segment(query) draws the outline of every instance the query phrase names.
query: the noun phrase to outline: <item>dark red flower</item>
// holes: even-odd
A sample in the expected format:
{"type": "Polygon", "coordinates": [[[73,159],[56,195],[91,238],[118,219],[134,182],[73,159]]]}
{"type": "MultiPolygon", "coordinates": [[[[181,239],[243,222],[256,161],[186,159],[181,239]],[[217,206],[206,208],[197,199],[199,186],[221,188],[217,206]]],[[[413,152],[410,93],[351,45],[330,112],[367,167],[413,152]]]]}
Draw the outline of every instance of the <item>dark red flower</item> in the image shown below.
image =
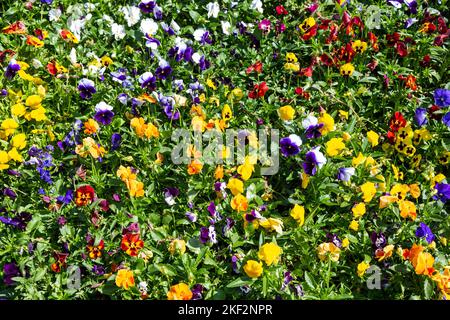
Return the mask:
{"type": "Polygon", "coordinates": [[[320,56],[320,60],[324,65],[328,66],[332,66],[334,63],[333,59],[328,55],[329,54],[324,53],[320,56]]]}
{"type": "Polygon", "coordinates": [[[406,57],[408,53],[406,44],[404,42],[400,41],[396,43],[396,51],[398,55],[402,57],[406,57]]]}
{"type": "Polygon", "coordinates": [[[426,54],[428,55],[425,55],[423,59],[420,63],[420,64],[422,67],[426,67],[430,66],[431,60],[430,55],[426,54]]]}
{"type": "Polygon", "coordinates": [[[76,191],[76,201],[75,201],[77,206],[84,206],[89,204],[93,202],[95,195],[95,191],[92,187],[88,185],[86,185],[79,187],[76,191]]]}
{"type": "Polygon", "coordinates": [[[287,15],[288,13],[288,12],[284,7],[283,5],[279,5],[276,7],[276,11],[278,15],[287,15]]]}
{"type": "Polygon", "coordinates": [[[397,111],[398,112],[395,112],[393,116],[390,120],[389,125],[390,129],[394,132],[396,132],[401,128],[406,126],[407,122],[401,113],[397,111]]]}
{"type": "Polygon", "coordinates": [[[256,84],[253,89],[253,90],[249,92],[249,98],[254,99],[264,97],[265,94],[269,89],[265,81],[260,84],[256,84]]]}
{"type": "Polygon", "coordinates": [[[66,267],[66,260],[69,254],[67,253],[54,252],[54,257],[56,261],[55,263],[51,264],[51,270],[57,273],[62,272],[60,271],[66,267]]]}
{"type": "Polygon", "coordinates": [[[447,33],[448,29],[448,28],[445,21],[443,17],[440,16],[438,19],[438,28],[437,26],[438,31],[440,34],[444,34],[447,33]]]}
{"type": "Polygon", "coordinates": [[[432,105],[428,110],[428,113],[432,119],[436,120],[440,120],[442,118],[442,114],[437,113],[435,113],[441,109],[440,107],[436,105],[432,105]]]}

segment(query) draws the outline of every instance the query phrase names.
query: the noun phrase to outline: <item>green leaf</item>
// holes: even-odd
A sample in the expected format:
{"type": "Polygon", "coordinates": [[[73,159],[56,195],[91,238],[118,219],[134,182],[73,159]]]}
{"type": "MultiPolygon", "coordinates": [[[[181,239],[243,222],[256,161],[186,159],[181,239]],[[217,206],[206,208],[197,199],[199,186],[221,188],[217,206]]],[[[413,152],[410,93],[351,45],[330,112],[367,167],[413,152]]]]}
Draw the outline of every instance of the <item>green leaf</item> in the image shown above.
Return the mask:
{"type": "Polygon", "coordinates": [[[251,284],[254,281],[248,278],[242,277],[235,280],[234,280],[226,285],[227,288],[233,288],[240,287],[242,286],[251,284]]]}

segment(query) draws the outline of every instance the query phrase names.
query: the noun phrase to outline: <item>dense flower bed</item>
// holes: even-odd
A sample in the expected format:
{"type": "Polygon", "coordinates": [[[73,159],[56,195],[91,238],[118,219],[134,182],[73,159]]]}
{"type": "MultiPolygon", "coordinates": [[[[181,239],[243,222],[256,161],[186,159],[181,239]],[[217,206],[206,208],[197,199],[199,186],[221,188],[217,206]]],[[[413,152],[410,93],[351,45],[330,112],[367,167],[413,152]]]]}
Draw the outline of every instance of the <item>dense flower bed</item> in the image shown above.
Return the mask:
{"type": "Polygon", "coordinates": [[[449,205],[450,201],[450,104],[449,1],[364,1],[334,0],[314,1],[218,0],[204,1],[164,0],[75,2],[64,0],[6,1],[0,2],[0,190],[0,298],[19,299],[445,299],[450,297],[449,205]],[[276,144],[269,157],[240,156],[233,161],[207,161],[233,158],[239,151],[222,144],[207,157],[208,134],[224,135],[232,129],[246,151],[263,147],[262,132],[276,144]],[[179,131],[188,139],[181,145],[186,157],[177,162],[173,152],[181,142],[174,134],[179,131]]]}

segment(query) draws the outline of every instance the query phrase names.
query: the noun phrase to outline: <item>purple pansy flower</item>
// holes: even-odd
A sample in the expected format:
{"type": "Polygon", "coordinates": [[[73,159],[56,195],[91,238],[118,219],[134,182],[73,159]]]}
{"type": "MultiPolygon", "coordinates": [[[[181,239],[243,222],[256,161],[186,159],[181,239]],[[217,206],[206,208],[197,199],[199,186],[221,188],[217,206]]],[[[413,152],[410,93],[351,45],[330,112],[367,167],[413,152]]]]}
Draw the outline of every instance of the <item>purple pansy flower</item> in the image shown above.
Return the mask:
{"type": "Polygon", "coordinates": [[[17,277],[21,275],[20,271],[16,263],[14,262],[10,262],[12,263],[6,263],[3,267],[3,274],[4,272],[3,279],[5,285],[10,286],[15,284],[14,280],[12,280],[12,278],[17,277]]]}
{"type": "Polygon", "coordinates": [[[118,133],[113,133],[111,137],[111,150],[115,150],[119,148],[121,144],[122,140],[122,138],[120,134],[118,133]]]}
{"type": "Polygon", "coordinates": [[[72,202],[73,198],[73,191],[72,189],[68,189],[65,194],[64,196],[58,196],[57,199],[60,203],[66,204],[70,204],[72,202]]]}
{"type": "Polygon", "coordinates": [[[450,105],[450,90],[446,89],[436,89],[434,93],[434,97],[435,105],[442,108],[442,107],[446,107],[450,105]]]}
{"type": "Polygon", "coordinates": [[[7,196],[8,197],[13,200],[15,200],[17,196],[17,195],[12,189],[8,188],[4,188],[3,191],[3,195],[7,196]]]}
{"type": "Polygon", "coordinates": [[[338,176],[338,180],[345,181],[350,181],[352,175],[353,176],[355,173],[355,168],[351,167],[347,168],[339,168],[338,176]]]}
{"type": "Polygon", "coordinates": [[[310,150],[307,154],[306,154],[304,163],[303,164],[303,168],[306,174],[311,175],[315,175],[317,171],[317,168],[321,168],[327,161],[325,157],[320,151],[320,146],[318,146],[310,150]]]}
{"type": "Polygon", "coordinates": [[[420,238],[425,237],[425,238],[429,245],[430,244],[434,241],[435,237],[430,228],[424,223],[420,223],[419,227],[416,230],[416,231],[415,235],[420,238]]]}
{"type": "Polygon", "coordinates": [[[167,204],[171,206],[175,204],[175,198],[179,195],[179,191],[178,188],[170,187],[164,189],[164,198],[167,204]]]}
{"type": "Polygon", "coordinates": [[[192,288],[192,300],[198,300],[202,299],[202,294],[204,289],[203,285],[199,284],[195,284],[192,288]]]}
{"type": "Polygon", "coordinates": [[[83,99],[90,99],[94,93],[96,93],[95,85],[93,81],[89,79],[85,78],[84,78],[82,79],[81,79],[77,87],[80,93],[80,97],[83,99]]]}
{"type": "Polygon", "coordinates": [[[159,63],[159,65],[155,72],[156,77],[159,79],[163,80],[167,78],[172,72],[172,69],[168,62],[165,60],[161,59],[159,63]]]}
{"type": "Polygon", "coordinates": [[[20,65],[15,62],[15,60],[11,60],[6,69],[5,74],[4,72],[5,77],[9,80],[12,80],[17,73],[21,68],[20,65]]]}
{"type": "Polygon", "coordinates": [[[140,8],[142,12],[147,13],[152,13],[156,5],[156,1],[150,0],[142,0],[141,3],[139,3],[138,7],[140,8]]]}
{"type": "Polygon", "coordinates": [[[443,116],[442,121],[447,127],[450,127],[450,112],[448,112],[443,116]]]}
{"type": "Polygon", "coordinates": [[[96,114],[94,115],[94,119],[98,122],[104,125],[109,125],[112,121],[113,116],[114,118],[114,113],[112,112],[113,108],[113,107],[107,104],[103,101],[99,102],[95,107],[96,114]]]}
{"type": "Polygon", "coordinates": [[[324,125],[324,123],[320,123],[311,125],[306,129],[305,134],[306,138],[310,139],[317,138],[321,137],[322,134],[320,130],[324,125]]]}
{"type": "Polygon", "coordinates": [[[144,72],[139,78],[139,83],[140,83],[142,88],[146,88],[150,90],[150,91],[154,91],[156,88],[156,79],[151,72],[144,72]]]}
{"type": "Polygon", "coordinates": [[[202,227],[200,230],[200,241],[203,243],[207,243],[208,241],[214,244],[217,243],[216,234],[215,229],[213,225],[212,225],[207,228],[208,227],[202,227]]]}
{"type": "Polygon", "coordinates": [[[300,137],[294,134],[292,134],[287,137],[280,139],[280,143],[281,153],[286,157],[293,156],[299,153],[300,151],[300,146],[302,145],[302,141],[300,137]]]}
{"type": "Polygon", "coordinates": [[[387,243],[387,240],[385,236],[382,232],[376,233],[378,232],[372,232],[371,236],[370,237],[372,244],[372,246],[374,250],[379,249],[381,249],[385,247],[387,243]]]}
{"type": "Polygon", "coordinates": [[[437,190],[437,194],[433,196],[434,201],[435,200],[439,200],[444,203],[446,203],[449,199],[450,201],[450,184],[440,183],[436,183],[435,188],[437,190]]]}
{"type": "Polygon", "coordinates": [[[424,108],[417,108],[415,112],[415,116],[414,118],[419,127],[421,127],[426,124],[428,123],[428,121],[426,117],[427,113],[427,110],[424,108]]]}

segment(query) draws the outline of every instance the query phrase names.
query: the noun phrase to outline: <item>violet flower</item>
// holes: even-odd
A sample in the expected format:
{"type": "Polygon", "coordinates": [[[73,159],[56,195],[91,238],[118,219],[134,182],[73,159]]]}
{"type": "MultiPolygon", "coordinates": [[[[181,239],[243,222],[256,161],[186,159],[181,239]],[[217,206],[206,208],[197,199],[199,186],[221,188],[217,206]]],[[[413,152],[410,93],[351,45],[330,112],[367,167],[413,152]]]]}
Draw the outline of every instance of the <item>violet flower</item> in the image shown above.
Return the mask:
{"type": "Polygon", "coordinates": [[[426,237],[425,238],[429,245],[430,244],[434,241],[435,237],[431,230],[426,224],[421,222],[419,226],[416,230],[415,235],[420,238],[426,237]]]}
{"type": "Polygon", "coordinates": [[[310,150],[307,154],[306,154],[304,163],[303,164],[303,168],[306,174],[310,175],[314,175],[317,173],[317,169],[322,167],[327,161],[325,157],[320,151],[320,146],[318,146],[310,150]]]}
{"type": "Polygon", "coordinates": [[[80,81],[77,88],[78,88],[80,95],[81,98],[84,99],[91,99],[92,95],[95,93],[96,93],[95,85],[93,81],[86,78],[84,78],[80,80],[80,81]]]}

